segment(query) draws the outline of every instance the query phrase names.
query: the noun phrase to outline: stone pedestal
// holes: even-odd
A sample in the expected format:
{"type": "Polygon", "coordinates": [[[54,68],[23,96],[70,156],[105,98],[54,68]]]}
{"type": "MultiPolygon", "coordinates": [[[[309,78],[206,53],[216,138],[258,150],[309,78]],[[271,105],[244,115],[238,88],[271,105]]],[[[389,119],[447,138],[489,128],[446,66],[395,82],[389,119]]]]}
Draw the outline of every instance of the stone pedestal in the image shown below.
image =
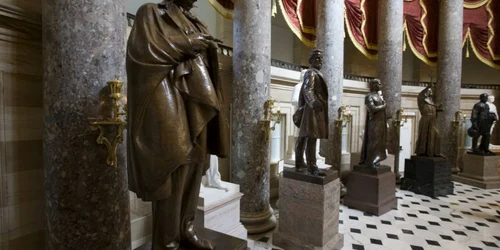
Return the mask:
{"type": "Polygon", "coordinates": [[[326,250],[341,249],[343,245],[343,235],[338,233],[340,194],[340,183],[337,171],[328,171],[326,177],[321,177],[313,176],[296,172],[292,169],[285,169],[281,178],[280,195],[280,218],[278,231],[273,234],[273,244],[287,250],[326,250]]]}
{"type": "Polygon", "coordinates": [[[353,171],[349,172],[349,180],[347,186],[347,193],[344,199],[344,205],[356,209],[379,216],[388,212],[394,208],[397,208],[397,200],[395,194],[395,175],[388,166],[382,166],[376,171],[373,170],[365,171],[355,166],[353,171]]]}
{"type": "Polygon", "coordinates": [[[410,191],[432,197],[443,196],[450,194],[453,194],[454,186],[451,178],[453,165],[443,157],[432,157],[412,156],[411,159],[405,159],[405,173],[401,183],[401,189],[410,191]]]}
{"type": "MultiPolygon", "coordinates": [[[[203,228],[195,227],[196,231],[199,236],[203,238],[211,241],[216,246],[215,250],[247,250],[247,241],[240,239],[218,232],[203,228]]],[[[152,246],[151,242],[150,242],[140,247],[134,250],[151,250],[152,246]]],[[[177,250],[192,250],[194,249],[189,249],[181,247],[177,250]]]]}
{"type": "Polygon", "coordinates": [[[240,222],[240,200],[243,194],[239,192],[239,185],[224,182],[224,185],[228,187],[228,191],[212,188],[206,188],[202,187],[199,197],[197,213],[195,220],[195,225],[216,231],[238,238],[246,240],[247,238],[247,231],[240,222]]]}
{"type": "Polygon", "coordinates": [[[470,154],[465,154],[464,157],[462,170],[459,174],[452,177],[453,181],[460,182],[469,185],[485,189],[495,189],[500,188],[500,171],[498,167],[500,159],[500,156],[485,156],[470,154]]]}

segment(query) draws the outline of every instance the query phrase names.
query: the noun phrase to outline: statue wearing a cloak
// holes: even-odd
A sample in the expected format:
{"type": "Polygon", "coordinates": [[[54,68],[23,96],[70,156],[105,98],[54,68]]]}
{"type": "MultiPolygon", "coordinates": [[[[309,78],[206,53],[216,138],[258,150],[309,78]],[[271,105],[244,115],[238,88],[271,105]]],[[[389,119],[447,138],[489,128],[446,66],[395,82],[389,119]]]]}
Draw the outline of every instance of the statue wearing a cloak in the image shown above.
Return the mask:
{"type": "Polygon", "coordinates": [[[210,36],[206,27],[199,19],[189,12],[196,0],[168,0],[158,4],[145,4],[138,10],[128,43],[127,56],[128,92],[128,171],[130,190],[136,193],[139,198],[153,203],[153,250],[174,250],[179,249],[208,250],[213,248],[211,243],[198,237],[193,227],[203,172],[207,169],[208,154],[226,157],[228,150],[228,122],[222,116],[223,100],[221,94],[218,71],[217,40],[210,36]]]}
{"type": "Polygon", "coordinates": [[[431,87],[426,87],[418,96],[418,104],[419,110],[421,114],[421,118],[419,122],[419,132],[416,147],[415,153],[419,156],[423,156],[434,157],[440,156],[440,133],[436,125],[436,120],[437,112],[444,110],[441,108],[436,106],[432,98],[433,94],[431,87]]]}

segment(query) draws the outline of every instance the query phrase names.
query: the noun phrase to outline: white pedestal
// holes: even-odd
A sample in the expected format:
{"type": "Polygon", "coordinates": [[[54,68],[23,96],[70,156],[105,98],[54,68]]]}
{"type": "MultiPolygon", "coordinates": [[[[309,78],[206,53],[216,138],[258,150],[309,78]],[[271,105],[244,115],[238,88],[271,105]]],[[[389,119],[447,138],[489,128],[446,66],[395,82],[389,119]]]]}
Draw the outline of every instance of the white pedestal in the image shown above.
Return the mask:
{"type": "Polygon", "coordinates": [[[247,231],[241,223],[240,220],[240,200],[243,194],[239,192],[239,185],[231,183],[225,182],[223,183],[228,187],[229,191],[212,188],[201,187],[195,224],[219,232],[245,240],[247,239],[247,231]]]}

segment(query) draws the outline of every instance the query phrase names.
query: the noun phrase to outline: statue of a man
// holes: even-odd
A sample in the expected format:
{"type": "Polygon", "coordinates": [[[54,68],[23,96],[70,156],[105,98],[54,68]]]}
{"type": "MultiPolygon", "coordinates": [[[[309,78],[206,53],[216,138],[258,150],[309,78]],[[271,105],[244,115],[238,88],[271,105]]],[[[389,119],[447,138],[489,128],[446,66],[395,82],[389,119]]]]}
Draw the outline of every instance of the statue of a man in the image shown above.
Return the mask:
{"type": "Polygon", "coordinates": [[[472,149],[471,153],[479,154],[484,155],[494,155],[494,153],[489,150],[489,146],[491,127],[494,121],[498,119],[495,113],[490,113],[489,105],[486,103],[488,100],[488,95],[484,93],[480,95],[480,102],[474,105],[471,116],[472,127],[468,131],[469,136],[473,137],[472,145],[472,149]],[[481,142],[479,146],[477,145],[479,137],[481,137],[481,142]]]}
{"type": "Polygon", "coordinates": [[[379,79],[373,79],[369,81],[370,87],[370,93],[365,98],[365,104],[367,108],[367,116],[363,141],[363,144],[361,153],[359,167],[376,168],[380,166],[380,162],[387,158],[386,142],[387,134],[387,121],[385,109],[387,104],[381,95],[381,88],[382,86],[379,79]]]}
{"type": "MultiPolygon", "coordinates": [[[[496,117],[499,118],[498,115],[497,109],[494,103],[495,101],[495,96],[489,94],[487,104],[488,104],[490,111],[488,112],[495,114],[496,117]]],[[[490,134],[494,133],[493,132],[494,126],[495,128],[496,121],[494,121],[492,126],[491,129],[490,134]]]]}
{"type": "Polygon", "coordinates": [[[190,12],[196,0],[166,0],[159,4],[145,4],[138,10],[128,43],[127,54],[128,94],[128,165],[130,190],[146,201],[152,201],[153,211],[153,250],[173,250],[180,249],[209,250],[214,248],[211,242],[199,237],[193,227],[197,206],[202,176],[209,164],[205,164],[209,154],[226,157],[228,152],[228,122],[222,115],[222,99],[218,73],[217,40],[210,36],[206,26],[190,12]]]}
{"type": "Polygon", "coordinates": [[[296,126],[299,127],[299,136],[296,143],[295,158],[297,171],[307,171],[314,175],[321,175],[322,173],[316,164],[316,146],[317,139],[324,139],[328,138],[328,104],[327,106],[328,96],[327,85],[320,70],[322,66],[322,60],[323,54],[321,50],[314,49],[310,54],[309,59],[311,66],[306,72],[304,76],[304,81],[299,96],[299,108],[294,114],[293,119],[296,126]],[[307,166],[304,161],[304,151],[306,151],[307,166]]]}
{"type": "Polygon", "coordinates": [[[436,125],[436,119],[437,113],[444,110],[440,107],[436,106],[433,100],[433,93],[431,88],[427,86],[418,96],[418,107],[421,114],[421,118],[419,122],[419,132],[416,147],[415,153],[419,156],[437,157],[441,156],[440,153],[440,134],[439,130],[436,125]]]}

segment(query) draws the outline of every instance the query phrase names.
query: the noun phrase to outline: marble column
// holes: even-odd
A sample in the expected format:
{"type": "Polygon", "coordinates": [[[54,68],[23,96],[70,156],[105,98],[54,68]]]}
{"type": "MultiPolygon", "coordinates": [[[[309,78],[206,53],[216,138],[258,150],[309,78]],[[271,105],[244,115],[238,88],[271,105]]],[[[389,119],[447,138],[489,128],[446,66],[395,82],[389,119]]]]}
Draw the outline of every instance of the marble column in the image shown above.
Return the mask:
{"type": "Polygon", "coordinates": [[[96,143],[98,132],[89,131],[89,118],[99,118],[99,114],[108,108],[102,107],[108,99],[109,91],[106,82],[113,79],[115,75],[124,81],[125,70],[126,0],[93,0],[79,1],[57,0],[42,0],[44,90],[44,148],[46,223],[47,247],[51,250],[69,249],[120,250],[131,249],[130,234],[129,202],[126,167],[126,159],[124,143],[118,150],[118,167],[112,167],[106,164],[107,151],[105,147],[96,143]]]}
{"type": "Polygon", "coordinates": [[[436,104],[443,104],[444,112],[438,112],[437,123],[443,139],[441,142],[441,152],[455,167],[454,173],[458,171],[457,165],[458,147],[458,129],[452,129],[452,123],[456,113],[460,108],[460,94],[462,71],[462,32],[457,32],[462,30],[463,18],[463,0],[449,0],[447,1],[440,1],[439,26],[438,57],[437,83],[436,86],[436,104]]]}
{"type": "Polygon", "coordinates": [[[340,172],[342,148],[342,128],[337,128],[335,120],[339,117],[338,110],[342,104],[344,64],[344,0],[319,0],[317,3],[318,17],[317,21],[318,25],[316,33],[317,35],[317,48],[324,52],[322,72],[327,83],[329,98],[328,102],[329,124],[329,136],[328,140],[323,140],[321,144],[321,155],[325,157],[325,163],[334,166],[332,167],[340,172]]]}
{"type": "Polygon", "coordinates": [[[244,194],[241,203],[241,221],[247,229],[249,234],[255,234],[265,232],[274,228],[277,222],[269,203],[270,162],[269,155],[269,143],[258,121],[264,119],[264,103],[269,99],[269,92],[271,60],[271,1],[257,0],[259,1],[235,1],[234,17],[233,64],[233,70],[234,80],[231,113],[232,117],[231,136],[231,181],[240,185],[240,189],[244,194]]]}
{"type": "Polygon", "coordinates": [[[378,39],[378,51],[377,74],[382,83],[383,96],[387,103],[386,112],[388,118],[391,117],[393,118],[388,120],[389,125],[388,136],[388,142],[387,146],[389,153],[395,155],[394,164],[396,170],[399,165],[399,129],[393,126],[392,122],[396,117],[396,113],[401,107],[402,77],[403,70],[402,66],[403,62],[403,0],[379,0],[379,15],[378,24],[379,28],[378,39]]]}

